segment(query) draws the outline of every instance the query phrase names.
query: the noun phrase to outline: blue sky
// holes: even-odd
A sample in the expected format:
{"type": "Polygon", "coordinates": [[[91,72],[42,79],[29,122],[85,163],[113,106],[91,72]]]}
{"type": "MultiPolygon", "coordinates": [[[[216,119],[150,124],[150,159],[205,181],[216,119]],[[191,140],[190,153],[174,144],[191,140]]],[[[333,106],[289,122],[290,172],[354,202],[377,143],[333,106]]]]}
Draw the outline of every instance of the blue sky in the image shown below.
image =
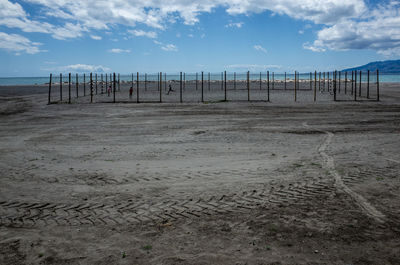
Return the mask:
{"type": "Polygon", "coordinates": [[[62,0],[36,0],[16,1],[0,0],[0,76],[45,76],[50,72],[110,72],[129,73],[138,71],[151,73],[159,71],[171,73],[182,71],[190,72],[203,71],[219,72],[224,70],[242,72],[248,70],[259,72],[268,70],[278,72],[297,70],[303,72],[340,69],[363,64],[377,60],[396,59],[400,58],[400,3],[395,1],[333,0],[206,0],[200,1],[178,0],[165,1],[111,0],[106,2],[89,0],[73,3],[62,0]]]}

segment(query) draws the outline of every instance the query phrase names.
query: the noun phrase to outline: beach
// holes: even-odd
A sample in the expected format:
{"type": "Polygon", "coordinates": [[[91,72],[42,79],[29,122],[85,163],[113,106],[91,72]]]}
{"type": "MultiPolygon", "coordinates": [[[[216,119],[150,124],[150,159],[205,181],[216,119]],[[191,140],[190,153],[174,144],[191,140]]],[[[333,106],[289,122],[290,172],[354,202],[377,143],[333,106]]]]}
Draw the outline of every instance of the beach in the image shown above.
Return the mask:
{"type": "Polygon", "coordinates": [[[200,82],[185,82],[181,104],[179,80],[162,84],[161,101],[157,82],[139,83],[139,98],[137,84],[123,81],[115,95],[107,96],[105,86],[98,83],[91,102],[89,84],[72,88],[70,105],[68,84],[63,84],[61,102],[59,84],[53,84],[48,105],[48,85],[0,86],[0,254],[0,264],[399,264],[400,202],[400,83],[380,83],[380,101],[376,101],[376,83],[370,86],[370,98],[366,98],[366,86],[363,82],[362,95],[355,102],[348,83],[344,94],[344,82],[336,102],[326,86],[323,91],[318,87],[314,98],[315,85],[302,80],[294,95],[294,82],[277,82],[268,89],[266,82],[252,81],[248,91],[246,81],[227,82],[227,93],[222,82],[203,83],[203,98],[200,82]],[[129,98],[129,89],[132,85],[134,94],[129,98]],[[166,95],[170,84],[174,91],[166,95]]]}

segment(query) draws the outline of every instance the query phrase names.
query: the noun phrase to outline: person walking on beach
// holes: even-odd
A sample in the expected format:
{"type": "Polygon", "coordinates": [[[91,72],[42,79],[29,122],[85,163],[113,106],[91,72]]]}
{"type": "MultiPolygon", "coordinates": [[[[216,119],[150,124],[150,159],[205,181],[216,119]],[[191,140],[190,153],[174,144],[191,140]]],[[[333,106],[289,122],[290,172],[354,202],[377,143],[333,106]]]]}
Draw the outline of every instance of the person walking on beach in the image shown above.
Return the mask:
{"type": "Polygon", "coordinates": [[[170,92],[174,92],[174,90],[172,88],[171,84],[169,84],[169,89],[167,93],[168,96],[170,92]]]}
{"type": "Polygon", "coordinates": [[[133,89],[132,85],[129,90],[129,98],[132,99],[133,89]]]}
{"type": "Polygon", "coordinates": [[[111,84],[108,88],[107,93],[108,91],[108,96],[110,96],[111,92],[111,84]]]}

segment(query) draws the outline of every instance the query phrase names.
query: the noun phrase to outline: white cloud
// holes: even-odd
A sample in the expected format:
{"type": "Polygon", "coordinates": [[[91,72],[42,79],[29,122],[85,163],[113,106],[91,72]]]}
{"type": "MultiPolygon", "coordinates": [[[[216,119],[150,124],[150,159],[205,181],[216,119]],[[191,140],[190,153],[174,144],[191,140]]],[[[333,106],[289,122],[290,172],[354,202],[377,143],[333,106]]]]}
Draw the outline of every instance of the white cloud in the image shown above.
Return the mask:
{"type": "Polygon", "coordinates": [[[105,67],[101,65],[97,65],[79,64],[72,64],[74,65],[69,65],[56,67],[49,69],[44,69],[50,71],[70,72],[79,72],[77,73],[84,72],[106,72],[111,71],[111,69],[107,67],[105,67]]]}
{"type": "Polygon", "coordinates": [[[229,27],[227,28],[232,27],[241,28],[244,24],[244,22],[239,22],[235,23],[230,23],[224,26],[227,27],[229,27]]]}
{"type": "Polygon", "coordinates": [[[392,55],[400,55],[400,2],[392,2],[387,6],[380,6],[361,19],[344,19],[331,26],[324,28],[317,33],[317,38],[312,44],[306,43],[303,47],[314,51],[337,50],[360,49],[367,49],[374,50],[381,54],[389,56],[392,55]]]}
{"type": "Polygon", "coordinates": [[[263,47],[260,45],[255,45],[252,47],[256,50],[260,51],[264,53],[267,53],[267,50],[263,47]]]}
{"type": "Polygon", "coordinates": [[[132,51],[128,49],[124,49],[114,48],[112,49],[110,49],[109,52],[114,53],[119,53],[117,54],[122,53],[129,53],[132,51]]]}
{"type": "Polygon", "coordinates": [[[192,34],[188,34],[188,37],[193,38],[195,36],[192,34]]]}
{"type": "Polygon", "coordinates": [[[100,40],[103,38],[100,36],[94,35],[90,35],[91,38],[95,40],[100,40]]]}
{"type": "Polygon", "coordinates": [[[150,38],[157,38],[157,33],[153,31],[148,31],[148,32],[141,30],[129,30],[127,31],[135,36],[142,36],[150,38]]]}
{"type": "Polygon", "coordinates": [[[177,52],[178,50],[178,48],[173,44],[165,44],[161,42],[154,40],[154,43],[160,46],[162,50],[167,51],[173,51],[177,52]]]}
{"type": "Polygon", "coordinates": [[[40,43],[30,41],[28,38],[17,34],[9,34],[2,32],[0,32],[0,48],[3,49],[14,52],[18,55],[23,52],[23,53],[34,54],[41,52],[44,52],[38,47],[42,44],[40,43]]]}

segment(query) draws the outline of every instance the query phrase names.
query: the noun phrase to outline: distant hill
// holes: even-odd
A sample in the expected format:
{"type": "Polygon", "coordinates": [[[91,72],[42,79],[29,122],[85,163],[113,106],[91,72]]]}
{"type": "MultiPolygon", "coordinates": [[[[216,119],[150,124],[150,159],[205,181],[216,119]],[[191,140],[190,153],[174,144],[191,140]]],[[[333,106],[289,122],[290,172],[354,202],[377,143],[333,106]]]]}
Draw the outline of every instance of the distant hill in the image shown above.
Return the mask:
{"type": "Polygon", "coordinates": [[[399,73],[400,71],[400,60],[388,60],[386,61],[379,61],[368,63],[368,64],[352,68],[350,68],[342,70],[343,71],[363,70],[362,71],[368,70],[375,71],[377,68],[380,72],[389,73],[399,73]]]}

